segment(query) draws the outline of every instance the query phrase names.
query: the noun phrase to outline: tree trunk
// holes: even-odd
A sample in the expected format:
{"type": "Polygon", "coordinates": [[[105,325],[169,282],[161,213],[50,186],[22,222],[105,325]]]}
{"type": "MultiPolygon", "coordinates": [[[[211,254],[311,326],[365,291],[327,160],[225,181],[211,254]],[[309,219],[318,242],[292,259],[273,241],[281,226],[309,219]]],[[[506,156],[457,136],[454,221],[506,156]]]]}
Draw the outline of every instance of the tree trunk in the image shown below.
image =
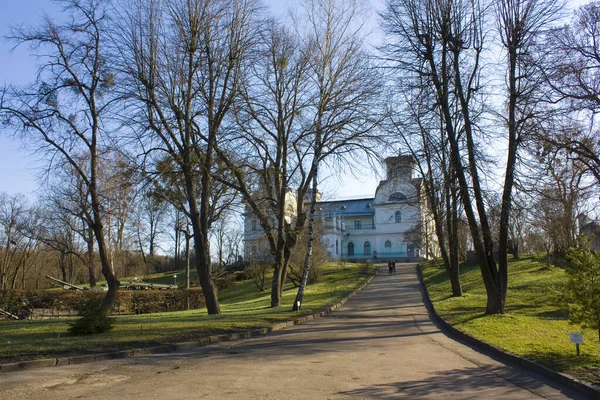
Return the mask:
{"type": "MultiPolygon", "coordinates": [[[[449,217],[448,231],[449,241],[449,247],[450,255],[449,259],[450,267],[450,271],[449,275],[452,288],[453,297],[459,297],[463,295],[462,287],[460,281],[460,271],[458,237],[458,198],[455,187],[453,182],[452,188],[448,194],[449,196],[449,209],[447,210],[449,217]]],[[[453,178],[450,179],[454,182],[453,178]]]]}
{"type": "Polygon", "coordinates": [[[275,308],[280,306],[281,295],[280,286],[280,281],[282,274],[282,268],[283,250],[280,250],[278,255],[276,257],[273,274],[271,289],[271,307],[275,308]]]}
{"type": "Polygon", "coordinates": [[[508,276],[508,240],[509,222],[512,203],[512,189],[514,185],[514,174],[516,162],[518,145],[517,136],[517,126],[516,117],[518,93],[517,92],[516,61],[517,59],[516,48],[510,46],[508,51],[509,63],[509,100],[508,109],[509,113],[508,120],[508,151],[505,178],[502,198],[499,233],[499,241],[498,245],[499,257],[499,283],[500,295],[503,309],[506,299],[507,286],[508,276]]]}
{"type": "MultiPolygon", "coordinates": [[[[90,182],[89,187],[93,220],[92,227],[98,246],[98,251],[101,264],[101,270],[103,275],[107,282],[108,290],[102,303],[101,309],[106,316],[111,315],[112,307],[116,300],[119,287],[120,284],[113,269],[110,257],[107,250],[101,212],[102,208],[98,192],[97,171],[96,135],[94,135],[90,151],[90,182]]],[[[97,128],[97,121],[93,126],[97,128]]]]}
{"type": "Polygon", "coordinates": [[[292,248],[286,242],[286,246],[284,249],[284,254],[283,265],[281,270],[279,290],[279,296],[282,297],[285,286],[287,280],[287,276],[291,259],[292,252],[292,248]]]}
{"type": "Polygon", "coordinates": [[[98,247],[99,256],[101,264],[101,268],[103,275],[107,281],[108,286],[108,290],[102,303],[101,307],[105,315],[111,315],[112,307],[116,300],[119,286],[120,284],[112,268],[104,237],[103,226],[100,220],[100,215],[93,204],[95,218],[97,222],[94,225],[94,231],[98,247]]]}
{"type": "Polygon", "coordinates": [[[59,257],[58,263],[60,271],[62,276],[61,278],[64,282],[68,282],[67,270],[66,265],[65,256],[64,252],[60,252],[58,257],[59,257]]]}
{"type": "Polygon", "coordinates": [[[180,262],[179,264],[180,252],[180,233],[181,235],[180,226],[180,215],[178,210],[176,215],[175,232],[175,255],[174,253],[175,269],[179,271],[180,262]]]}
{"type": "Polygon", "coordinates": [[[194,199],[190,199],[189,202],[191,213],[191,220],[194,238],[194,247],[196,255],[196,268],[206,304],[207,310],[209,315],[220,314],[220,309],[218,299],[217,290],[212,279],[210,269],[210,259],[208,238],[201,231],[199,213],[194,199]]]}
{"type": "Polygon", "coordinates": [[[186,243],[185,255],[186,257],[186,266],[185,281],[185,285],[186,289],[190,289],[190,241],[190,237],[189,233],[185,235],[186,243]]]}
{"type": "MultiPolygon", "coordinates": [[[[454,130],[450,132],[449,139],[453,155],[452,159],[458,180],[462,199],[470,228],[474,245],[479,261],[488,300],[486,310],[486,315],[504,313],[504,306],[499,285],[499,279],[493,252],[493,243],[483,197],[483,192],[479,180],[479,172],[477,167],[475,143],[473,137],[472,124],[469,107],[463,88],[460,74],[459,55],[455,54],[454,59],[455,89],[460,102],[460,109],[463,119],[473,196],[475,197],[478,219],[475,217],[475,213],[471,203],[470,192],[471,186],[467,182],[460,157],[460,151],[454,130]]],[[[450,121],[452,117],[448,110],[444,110],[446,120],[450,121]]]]}
{"type": "Polygon", "coordinates": [[[87,246],[87,265],[89,281],[90,287],[95,287],[97,283],[96,278],[94,260],[94,243],[93,230],[90,228],[88,228],[88,236],[86,240],[87,246]]]}
{"type": "Polygon", "coordinates": [[[309,271],[312,258],[312,251],[314,235],[314,219],[315,207],[318,189],[317,186],[317,172],[315,167],[315,174],[313,175],[312,188],[312,193],[308,224],[307,250],[304,262],[303,272],[299,288],[291,311],[297,311],[300,309],[308,279],[309,271]]]}

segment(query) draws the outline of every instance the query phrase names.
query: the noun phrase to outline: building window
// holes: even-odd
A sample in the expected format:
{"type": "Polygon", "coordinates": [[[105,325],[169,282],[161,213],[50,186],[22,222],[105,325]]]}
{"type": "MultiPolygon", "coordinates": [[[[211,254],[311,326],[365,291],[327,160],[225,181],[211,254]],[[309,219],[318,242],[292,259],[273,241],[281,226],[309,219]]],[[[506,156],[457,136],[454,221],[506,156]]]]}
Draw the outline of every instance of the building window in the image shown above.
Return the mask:
{"type": "Polygon", "coordinates": [[[400,192],[395,192],[389,197],[388,201],[391,202],[397,202],[406,201],[407,199],[406,195],[400,192]]]}
{"type": "Polygon", "coordinates": [[[251,255],[251,258],[253,258],[257,257],[257,252],[258,254],[257,248],[256,246],[252,246],[250,257],[251,255]]]}
{"type": "Polygon", "coordinates": [[[256,220],[252,220],[251,223],[251,229],[252,231],[256,231],[257,229],[257,222],[256,220]]]}
{"type": "Polygon", "coordinates": [[[371,255],[371,246],[369,241],[365,241],[364,244],[364,255],[366,256],[371,255]]]}
{"type": "Polygon", "coordinates": [[[354,245],[351,241],[347,246],[348,252],[348,256],[354,256],[354,245]]]}
{"type": "Polygon", "coordinates": [[[339,243],[337,239],[336,238],[335,249],[335,254],[337,255],[339,254],[339,250],[338,249],[339,243]]]}
{"type": "Polygon", "coordinates": [[[391,243],[388,239],[384,244],[384,246],[386,250],[387,251],[391,251],[391,247],[392,247],[391,243]]]}
{"type": "Polygon", "coordinates": [[[355,230],[359,230],[362,229],[362,225],[360,220],[356,220],[358,221],[354,221],[354,228],[355,230]]]}
{"type": "Polygon", "coordinates": [[[395,221],[396,223],[400,223],[402,222],[401,213],[400,211],[396,211],[395,214],[395,221]]]}

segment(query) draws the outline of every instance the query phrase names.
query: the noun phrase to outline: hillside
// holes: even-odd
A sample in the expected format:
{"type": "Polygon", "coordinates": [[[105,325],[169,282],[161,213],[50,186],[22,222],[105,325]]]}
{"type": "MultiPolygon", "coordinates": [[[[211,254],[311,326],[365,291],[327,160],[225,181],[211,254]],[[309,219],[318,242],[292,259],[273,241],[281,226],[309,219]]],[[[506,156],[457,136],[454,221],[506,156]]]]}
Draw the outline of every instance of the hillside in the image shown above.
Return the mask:
{"type": "Polygon", "coordinates": [[[509,265],[509,285],[505,315],[484,316],[486,298],[479,267],[474,264],[461,264],[461,281],[465,295],[459,298],[450,297],[450,284],[440,263],[424,263],[421,268],[426,286],[437,312],[448,322],[463,331],[506,350],[580,379],[595,383],[600,383],[600,345],[596,331],[572,325],[568,322],[566,307],[557,301],[559,284],[566,279],[566,271],[553,266],[547,267],[540,257],[528,257],[518,260],[510,260],[509,265]],[[580,357],[576,355],[575,345],[570,343],[569,332],[582,332],[584,340],[580,357]]]}

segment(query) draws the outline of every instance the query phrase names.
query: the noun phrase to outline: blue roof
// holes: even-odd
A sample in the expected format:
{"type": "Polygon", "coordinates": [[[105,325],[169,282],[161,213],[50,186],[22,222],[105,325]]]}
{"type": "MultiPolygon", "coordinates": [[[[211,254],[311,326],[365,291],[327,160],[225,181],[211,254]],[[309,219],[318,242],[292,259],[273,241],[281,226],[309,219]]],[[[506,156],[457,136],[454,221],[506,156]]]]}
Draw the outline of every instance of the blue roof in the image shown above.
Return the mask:
{"type": "Polygon", "coordinates": [[[326,216],[332,216],[335,214],[341,216],[374,215],[374,198],[368,198],[364,199],[341,200],[333,201],[327,201],[316,203],[317,212],[326,216]]]}

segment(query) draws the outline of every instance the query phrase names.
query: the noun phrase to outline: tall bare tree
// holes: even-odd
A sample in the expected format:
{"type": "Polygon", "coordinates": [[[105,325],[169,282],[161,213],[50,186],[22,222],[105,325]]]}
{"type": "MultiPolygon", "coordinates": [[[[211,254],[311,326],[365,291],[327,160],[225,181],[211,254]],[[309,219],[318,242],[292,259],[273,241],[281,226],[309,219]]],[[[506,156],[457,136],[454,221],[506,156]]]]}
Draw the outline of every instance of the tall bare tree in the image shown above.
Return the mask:
{"type": "Polygon", "coordinates": [[[542,82],[534,66],[540,64],[541,60],[531,59],[536,37],[561,17],[561,10],[566,4],[561,0],[502,0],[495,3],[501,41],[506,53],[507,72],[506,77],[507,99],[507,114],[505,118],[508,140],[508,149],[501,205],[498,244],[499,260],[499,286],[501,301],[505,303],[508,278],[508,247],[513,190],[519,149],[526,135],[534,130],[540,96],[536,96],[535,92],[542,82]]]}
{"type": "Polygon", "coordinates": [[[450,164],[457,181],[464,212],[467,219],[474,247],[478,258],[487,296],[486,314],[503,313],[504,303],[500,288],[498,272],[493,253],[493,242],[486,210],[480,172],[482,165],[481,150],[478,146],[479,131],[477,121],[482,104],[478,94],[481,90],[481,58],[484,47],[486,9],[479,1],[463,2],[420,0],[387,1],[386,11],[382,14],[384,28],[388,35],[385,51],[388,61],[396,68],[414,79],[423,78],[425,84],[431,86],[434,95],[429,106],[438,108],[444,132],[450,151],[450,164]]]}
{"type": "Polygon", "coordinates": [[[373,156],[380,138],[378,128],[383,114],[377,108],[379,89],[382,85],[381,78],[370,61],[372,56],[365,51],[364,41],[365,37],[364,26],[366,14],[365,4],[359,0],[310,0],[302,4],[305,13],[300,14],[308,20],[307,47],[310,51],[308,59],[311,84],[314,94],[311,104],[311,118],[309,122],[309,131],[312,136],[312,162],[310,166],[312,186],[311,190],[306,255],[301,282],[292,309],[297,310],[302,302],[311,264],[315,207],[318,196],[318,168],[323,162],[344,163],[358,152],[365,157],[373,156]]]}
{"type": "Polygon", "coordinates": [[[209,313],[216,314],[220,312],[217,293],[210,274],[210,261],[209,232],[213,205],[211,197],[214,187],[215,147],[224,120],[230,111],[241,81],[248,56],[252,51],[256,33],[257,3],[253,0],[192,0],[141,0],[122,5],[126,19],[120,29],[119,39],[123,69],[122,79],[123,89],[129,98],[132,112],[140,132],[151,134],[147,138],[171,159],[184,178],[184,192],[187,204],[187,211],[192,227],[196,257],[196,266],[209,313]]]}
{"type": "Polygon", "coordinates": [[[297,241],[298,232],[304,226],[306,218],[303,200],[306,193],[308,178],[302,164],[306,156],[307,133],[303,130],[301,117],[308,105],[307,86],[307,59],[304,50],[290,32],[273,21],[269,21],[267,27],[261,34],[261,50],[242,89],[240,103],[237,107],[229,141],[218,146],[219,156],[230,169],[234,178],[229,184],[241,193],[249,213],[259,222],[274,260],[274,272],[271,289],[271,307],[279,306],[291,253],[297,241]],[[292,184],[298,187],[296,198],[291,193],[292,184]]]}
{"type": "MultiPolygon", "coordinates": [[[[436,243],[443,261],[446,272],[450,280],[453,296],[462,296],[459,271],[459,244],[458,233],[460,200],[456,180],[450,161],[450,151],[438,109],[430,106],[432,92],[420,77],[411,80],[405,76],[398,88],[400,94],[396,96],[390,95],[390,107],[387,124],[389,132],[397,135],[402,149],[414,157],[418,172],[422,179],[421,187],[422,197],[425,201],[422,205],[424,214],[430,214],[433,224],[433,228],[437,239],[436,243]]],[[[417,234],[422,235],[422,227],[417,234]]]]}
{"type": "MultiPolygon", "coordinates": [[[[41,240],[50,248],[57,249],[57,245],[61,248],[69,248],[70,246],[58,243],[54,240],[66,236],[63,234],[58,235],[53,231],[65,225],[79,236],[85,242],[86,248],[85,262],[87,266],[90,287],[96,286],[96,268],[94,246],[95,239],[94,232],[92,228],[93,218],[87,187],[85,183],[68,162],[61,162],[54,168],[54,172],[47,182],[47,192],[41,197],[42,207],[45,211],[44,216],[48,223],[48,228],[42,232],[41,240]]],[[[87,160],[83,159],[77,160],[82,167],[86,166],[87,160]]]]}
{"type": "Polygon", "coordinates": [[[549,128],[537,131],[538,149],[550,147],[567,150],[585,166],[588,173],[592,175],[596,181],[600,183],[600,135],[597,128],[597,115],[600,108],[600,85],[597,78],[600,67],[600,2],[593,1],[577,9],[570,23],[562,27],[553,29],[537,41],[537,52],[541,61],[536,65],[545,78],[547,99],[554,106],[555,117],[549,124],[549,128]],[[562,129],[553,129],[558,125],[562,129]]]}
{"type": "MultiPolygon", "coordinates": [[[[373,130],[377,116],[374,99],[379,80],[362,45],[362,34],[357,3],[352,1],[306,1],[300,14],[309,19],[309,25],[296,27],[298,31],[294,33],[271,21],[262,36],[262,51],[242,92],[243,100],[236,112],[236,124],[229,142],[219,150],[221,156],[232,170],[236,179],[231,185],[241,192],[249,212],[261,225],[265,240],[274,259],[274,274],[271,287],[271,307],[279,306],[291,257],[301,232],[308,222],[307,201],[316,200],[317,171],[319,164],[326,161],[343,160],[355,150],[374,148],[365,144],[377,136],[373,130]]],[[[303,284],[294,308],[302,300],[303,284]]]]}
{"type": "Polygon", "coordinates": [[[3,87],[0,91],[0,115],[9,127],[20,132],[25,143],[67,161],[84,183],[91,204],[92,218],[89,223],[95,234],[103,274],[108,284],[108,291],[102,304],[102,311],[108,315],[116,298],[119,282],[111,265],[106,242],[98,170],[98,165],[107,146],[107,112],[115,99],[111,94],[111,89],[114,85],[114,76],[105,48],[107,14],[107,0],[63,0],[57,2],[64,6],[67,22],[60,24],[47,17],[39,27],[31,29],[17,28],[12,30],[10,37],[17,45],[30,45],[42,59],[35,84],[25,88],[3,87]],[[83,165],[79,162],[83,157],[88,161],[83,165]]]}
{"type": "Polygon", "coordinates": [[[5,193],[0,193],[0,239],[1,243],[0,252],[0,290],[13,288],[15,271],[18,271],[19,255],[19,248],[24,239],[22,231],[26,223],[28,209],[24,195],[15,195],[11,196],[5,193]]]}

